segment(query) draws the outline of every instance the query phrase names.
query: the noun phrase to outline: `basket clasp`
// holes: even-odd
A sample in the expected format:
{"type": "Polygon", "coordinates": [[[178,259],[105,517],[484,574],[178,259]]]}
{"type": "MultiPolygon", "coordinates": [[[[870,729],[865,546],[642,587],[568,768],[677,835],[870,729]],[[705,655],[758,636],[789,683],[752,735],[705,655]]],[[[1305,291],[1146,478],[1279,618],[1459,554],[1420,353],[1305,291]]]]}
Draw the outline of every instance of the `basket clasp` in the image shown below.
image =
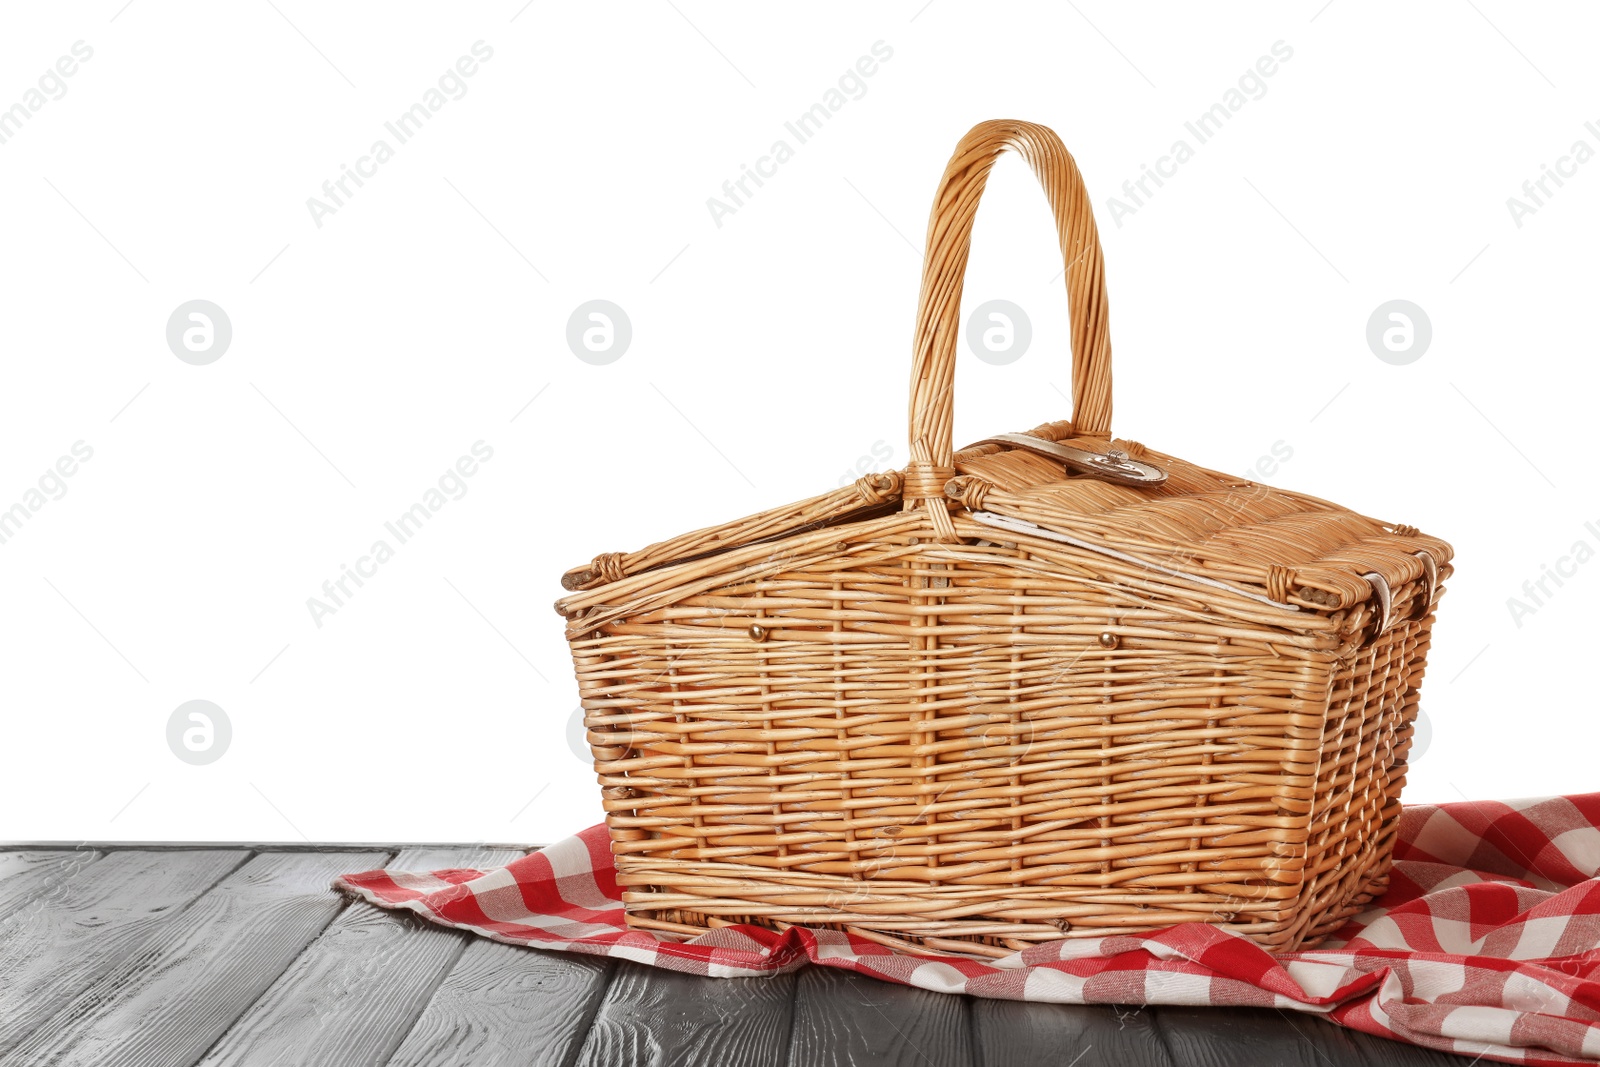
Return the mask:
{"type": "Polygon", "coordinates": [[[1062,462],[1068,469],[1119,484],[1148,487],[1163,484],[1167,479],[1167,472],[1156,466],[1131,458],[1123,451],[1112,449],[1102,453],[1073,447],[1027,434],[1005,433],[985,439],[977,444],[999,444],[1036,454],[1062,462]]]}

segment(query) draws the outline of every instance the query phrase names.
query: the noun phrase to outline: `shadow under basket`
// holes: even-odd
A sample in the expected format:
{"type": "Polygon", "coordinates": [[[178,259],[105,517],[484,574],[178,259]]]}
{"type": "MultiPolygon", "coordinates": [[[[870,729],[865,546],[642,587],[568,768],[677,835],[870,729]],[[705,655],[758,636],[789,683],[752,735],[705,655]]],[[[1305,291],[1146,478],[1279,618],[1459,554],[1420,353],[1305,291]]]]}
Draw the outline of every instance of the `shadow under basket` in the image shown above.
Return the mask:
{"type": "Polygon", "coordinates": [[[817,497],[627,553],[607,553],[565,575],[564,616],[630,925],[674,937],[735,923],[826,926],[895,948],[995,957],[1054,939],[1146,932],[1183,922],[1218,923],[1278,952],[1316,944],[1385,889],[1434,608],[1453,553],[1444,541],[1316,499],[1206,469],[1110,434],[1110,351],[1100,246],[1078,168],[1050,130],[1023,122],[980,124],[958,146],[934,204],[914,351],[909,464],[817,497]],[[1005,149],[1019,150],[1042,180],[1056,217],[1072,313],[1074,418],[953,450],[951,397],[962,285],[973,217],[988,171],[1005,149]]]}

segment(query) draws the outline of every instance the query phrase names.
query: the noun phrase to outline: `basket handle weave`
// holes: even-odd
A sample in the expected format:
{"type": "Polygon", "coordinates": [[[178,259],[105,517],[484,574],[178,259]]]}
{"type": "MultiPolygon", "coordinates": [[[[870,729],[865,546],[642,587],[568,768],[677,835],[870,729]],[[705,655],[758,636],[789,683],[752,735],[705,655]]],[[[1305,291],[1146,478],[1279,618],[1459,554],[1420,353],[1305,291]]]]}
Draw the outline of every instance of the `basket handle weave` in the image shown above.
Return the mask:
{"type": "Polygon", "coordinates": [[[1054,215],[1064,264],[1071,323],[1073,424],[1079,436],[1109,437],[1111,410],[1111,355],[1102,252],[1089,198],[1077,166],[1057,135],[1047,127],[1014,120],[995,120],[977,124],[959,143],[943,176],[930,218],[915,337],[910,399],[911,462],[906,469],[906,503],[927,499],[937,508],[946,481],[953,477],[953,385],[963,286],[974,219],[990,170],[1005,150],[1014,149],[1028,162],[1046,193],[1054,215]]]}

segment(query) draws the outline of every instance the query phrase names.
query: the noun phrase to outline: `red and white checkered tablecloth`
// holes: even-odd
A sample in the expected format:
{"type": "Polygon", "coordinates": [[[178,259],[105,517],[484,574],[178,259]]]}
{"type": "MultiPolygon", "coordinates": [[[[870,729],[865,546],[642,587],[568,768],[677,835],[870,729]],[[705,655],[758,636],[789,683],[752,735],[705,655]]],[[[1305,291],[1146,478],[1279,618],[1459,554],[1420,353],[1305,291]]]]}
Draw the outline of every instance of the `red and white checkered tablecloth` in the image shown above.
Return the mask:
{"type": "Polygon", "coordinates": [[[1600,1059],[1600,794],[1528,800],[1409,807],[1402,816],[1390,890],[1318,949],[1272,955],[1237,934],[1197,923],[1148,935],[1062,940],[994,961],[899,953],[837,931],[731,926],[680,943],[625,928],[607,832],[599,825],[497,870],[408,873],[381,870],[343,876],[334,884],[382,907],[410,909],[437,923],[530,947],[611,956],[708,977],[769,975],[810,964],[846,968],[877,978],[939,992],[1043,1002],[1265,1006],[1319,1013],[1344,1026],[1447,1051],[1519,1063],[1562,1064],[1600,1059]]]}

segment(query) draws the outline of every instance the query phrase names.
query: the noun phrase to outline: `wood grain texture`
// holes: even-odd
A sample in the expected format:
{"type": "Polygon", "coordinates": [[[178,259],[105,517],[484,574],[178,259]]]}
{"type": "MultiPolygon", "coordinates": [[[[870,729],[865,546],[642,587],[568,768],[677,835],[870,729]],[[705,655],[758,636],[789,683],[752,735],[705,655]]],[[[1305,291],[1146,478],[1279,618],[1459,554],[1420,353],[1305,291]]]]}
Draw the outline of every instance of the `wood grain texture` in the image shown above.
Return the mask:
{"type": "MultiPolygon", "coordinates": [[[[339,915],[205,1055],[203,1067],[276,1067],[283,1064],[337,1064],[341,1067],[379,1067],[400,1042],[461,952],[469,935],[431,924],[408,912],[383,910],[357,901],[339,915]]],[[[479,869],[504,866],[522,853],[476,849],[405,850],[386,866],[398,870],[428,871],[464,867],[479,869]]]]}
{"type": "Polygon", "coordinates": [[[789,1038],[796,977],[793,973],[761,978],[708,979],[621,961],[592,1023],[578,1063],[595,1067],[614,1067],[619,1064],[648,1064],[652,1067],[703,1064],[767,1067],[782,1060],[789,1038]]]}
{"type": "Polygon", "coordinates": [[[100,857],[100,853],[93,850],[0,850],[0,919],[9,914],[56,883],[62,882],[100,857]]]}
{"type": "Polygon", "coordinates": [[[387,1067],[454,1067],[467,1062],[475,1067],[566,1067],[576,1061],[617,964],[605,958],[546,952],[474,937],[390,1060],[387,1067]]]}
{"type": "Polygon", "coordinates": [[[1162,1006],[1150,1010],[1175,1063],[1203,1067],[1238,1067],[1257,1064],[1280,1064],[1292,1067],[1361,1067],[1375,1063],[1425,1067],[1466,1067],[1476,1060],[1358,1033],[1305,1013],[1272,1009],[1222,1008],[1162,1006]]]}
{"type": "Polygon", "coordinates": [[[1287,1067],[1343,1067],[1354,1062],[1340,1052],[1339,1056],[1318,1048],[1306,1037],[1311,1020],[1295,1020],[1272,1009],[1229,1009],[1221,1011],[1205,1007],[1160,1007],[1152,1009],[1157,1027],[1175,1063],[1195,1067],[1237,1067],[1260,1064],[1287,1067]]]}
{"type": "Polygon", "coordinates": [[[794,1067],[869,1064],[902,1067],[965,1067],[974,1063],[967,997],[942,994],[891,984],[836,968],[809,967],[798,972],[793,1033],[787,1062],[794,1067]]]}
{"type": "MultiPolygon", "coordinates": [[[[5,1067],[90,1067],[190,1067],[333,919],[346,903],[328,884],[336,874],[381,866],[389,856],[379,853],[265,854],[254,857],[192,903],[178,920],[164,926],[160,940],[106,972],[98,986],[75,997],[0,1060],[5,1067]]],[[[166,864],[191,853],[143,854],[166,864]]]]}
{"type": "Polygon", "coordinates": [[[114,853],[77,869],[77,876],[49,886],[0,918],[0,1054],[20,1044],[67,1004],[109,996],[118,986],[120,969],[129,959],[149,955],[165,939],[188,905],[250,856],[249,852],[241,850],[170,853],[114,853]]]}
{"type": "MultiPolygon", "coordinates": [[[[985,1000],[928,993],[821,966],[769,979],[701,979],[630,963],[509,946],[431,926],[411,916],[345,902],[327,886],[334,874],[382,865],[386,852],[137,851],[0,849],[0,1067],[66,1064],[173,1067],[257,1064],[353,1067],[570,1067],[574,1064],[862,1064],[1129,1067],[1395,1064],[1404,1067],[1466,1067],[1473,1060],[1345,1030],[1312,1015],[1267,1009],[1069,1006],[985,1000]]],[[[428,849],[403,853],[387,866],[412,869],[503,864],[521,853],[428,849]]]]}
{"type": "MultiPolygon", "coordinates": [[[[1304,1016],[1286,1012],[1290,1019],[1320,1051],[1337,1047],[1347,1058],[1336,1062],[1391,1065],[1395,1067],[1464,1067],[1481,1061],[1481,1057],[1467,1057],[1412,1045],[1341,1027],[1317,1016],[1304,1016]]],[[[1318,1062],[1326,1067],[1326,1062],[1318,1056],[1318,1062]]],[[[1331,1050],[1328,1057],[1338,1059],[1331,1050]]]]}
{"type": "Polygon", "coordinates": [[[970,1004],[977,1062],[986,1067],[1064,1067],[1075,1062],[1096,1067],[1171,1067],[1173,1062],[1158,1032],[1150,1008],[1134,1006],[1073,1005],[975,999],[970,1004]]]}

